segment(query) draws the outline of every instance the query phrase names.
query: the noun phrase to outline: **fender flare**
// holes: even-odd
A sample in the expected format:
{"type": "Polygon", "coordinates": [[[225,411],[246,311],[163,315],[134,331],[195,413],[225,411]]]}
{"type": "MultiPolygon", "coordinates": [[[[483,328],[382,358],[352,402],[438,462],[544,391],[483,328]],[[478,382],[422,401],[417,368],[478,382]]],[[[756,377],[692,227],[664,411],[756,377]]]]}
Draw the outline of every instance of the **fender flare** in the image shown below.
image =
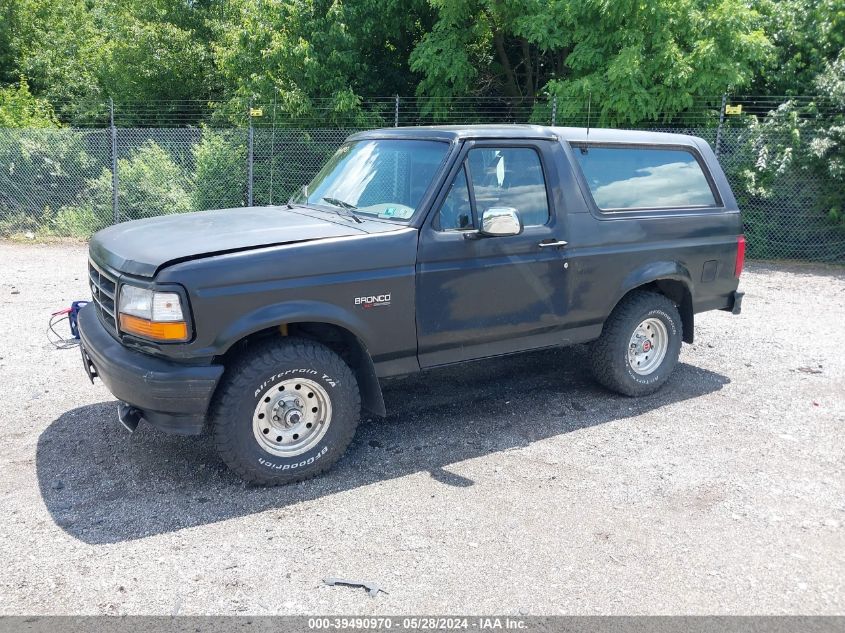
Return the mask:
{"type": "Polygon", "coordinates": [[[680,296],[671,294],[666,288],[660,288],[661,292],[677,303],[683,324],[683,342],[692,343],[694,339],[694,313],[692,301],[694,286],[691,274],[687,268],[679,262],[670,260],[652,262],[630,271],[623,281],[611,308],[607,313],[609,314],[627,294],[636,289],[649,284],[660,284],[660,282],[678,282],[682,284],[684,289],[680,296]]]}
{"type": "Polygon", "coordinates": [[[251,335],[283,324],[300,323],[320,323],[335,326],[349,333],[355,340],[351,354],[350,362],[359,384],[363,408],[377,415],[384,416],[386,412],[382,391],[368,347],[368,341],[374,340],[374,336],[367,324],[355,315],[332,304],[315,301],[288,301],[280,303],[267,305],[243,315],[218,335],[214,345],[222,353],[228,352],[234,345],[251,335]]]}
{"type": "Polygon", "coordinates": [[[365,322],[350,312],[342,309],[335,305],[318,301],[289,301],[263,306],[238,318],[219,334],[214,343],[214,347],[224,353],[230,349],[235,343],[252,334],[284,323],[311,322],[325,323],[343,328],[357,337],[365,345],[375,337],[365,322]]]}

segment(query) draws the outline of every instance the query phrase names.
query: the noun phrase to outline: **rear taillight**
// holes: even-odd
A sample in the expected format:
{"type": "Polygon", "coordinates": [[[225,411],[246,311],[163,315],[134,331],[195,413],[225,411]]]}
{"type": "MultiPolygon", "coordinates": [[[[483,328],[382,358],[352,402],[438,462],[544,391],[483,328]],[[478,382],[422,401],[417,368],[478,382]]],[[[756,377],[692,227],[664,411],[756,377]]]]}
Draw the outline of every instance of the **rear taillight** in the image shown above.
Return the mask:
{"type": "Polygon", "coordinates": [[[737,251],[735,265],[735,277],[739,278],[742,272],[744,264],[746,245],[746,241],[744,235],[740,235],[737,239],[737,251]]]}

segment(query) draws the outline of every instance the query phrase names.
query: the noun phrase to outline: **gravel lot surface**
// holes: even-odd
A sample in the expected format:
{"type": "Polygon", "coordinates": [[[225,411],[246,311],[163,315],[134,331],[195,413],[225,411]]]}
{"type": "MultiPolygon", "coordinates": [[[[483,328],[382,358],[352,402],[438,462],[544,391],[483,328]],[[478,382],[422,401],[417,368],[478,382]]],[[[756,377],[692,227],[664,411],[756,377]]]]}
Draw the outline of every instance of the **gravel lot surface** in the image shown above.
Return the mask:
{"type": "Polygon", "coordinates": [[[86,249],[81,245],[0,245],[0,609],[0,614],[465,613],[535,614],[652,613],[845,613],[845,268],[750,264],[741,284],[746,293],[743,314],[709,313],[697,316],[697,343],[684,346],[676,375],[659,394],[635,400],[612,395],[591,382],[582,347],[481,362],[390,382],[385,387],[389,418],[364,421],[347,456],[329,474],[308,483],[274,489],[247,488],[223,468],[207,439],[171,437],[143,425],[131,436],[117,424],[115,401],[101,384],[89,385],[76,350],[53,350],[44,336],[49,313],[88,295],[85,281],[86,249]],[[361,589],[323,585],[326,575],[372,580],[390,592],[373,598],[361,589]]]}

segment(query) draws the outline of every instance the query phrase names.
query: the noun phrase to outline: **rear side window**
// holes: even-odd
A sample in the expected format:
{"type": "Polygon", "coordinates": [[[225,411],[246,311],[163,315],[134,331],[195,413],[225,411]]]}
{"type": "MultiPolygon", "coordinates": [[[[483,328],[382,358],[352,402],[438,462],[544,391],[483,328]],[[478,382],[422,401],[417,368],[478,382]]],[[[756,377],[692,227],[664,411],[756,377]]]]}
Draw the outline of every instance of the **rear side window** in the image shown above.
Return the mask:
{"type": "Polygon", "coordinates": [[[700,163],[692,152],[683,149],[648,147],[622,146],[618,147],[573,145],[574,151],[595,203],[599,209],[607,211],[638,209],[670,209],[686,207],[717,207],[716,197],[700,163]]]}

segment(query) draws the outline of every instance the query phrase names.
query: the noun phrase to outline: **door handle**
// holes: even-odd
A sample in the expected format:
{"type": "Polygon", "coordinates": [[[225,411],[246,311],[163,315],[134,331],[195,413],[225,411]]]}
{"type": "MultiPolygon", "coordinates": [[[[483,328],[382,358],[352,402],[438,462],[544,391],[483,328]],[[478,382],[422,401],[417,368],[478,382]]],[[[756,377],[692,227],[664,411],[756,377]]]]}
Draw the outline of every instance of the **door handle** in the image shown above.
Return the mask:
{"type": "Polygon", "coordinates": [[[541,242],[539,243],[539,247],[543,248],[550,247],[565,247],[569,242],[561,240],[557,240],[553,241],[541,242]]]}

